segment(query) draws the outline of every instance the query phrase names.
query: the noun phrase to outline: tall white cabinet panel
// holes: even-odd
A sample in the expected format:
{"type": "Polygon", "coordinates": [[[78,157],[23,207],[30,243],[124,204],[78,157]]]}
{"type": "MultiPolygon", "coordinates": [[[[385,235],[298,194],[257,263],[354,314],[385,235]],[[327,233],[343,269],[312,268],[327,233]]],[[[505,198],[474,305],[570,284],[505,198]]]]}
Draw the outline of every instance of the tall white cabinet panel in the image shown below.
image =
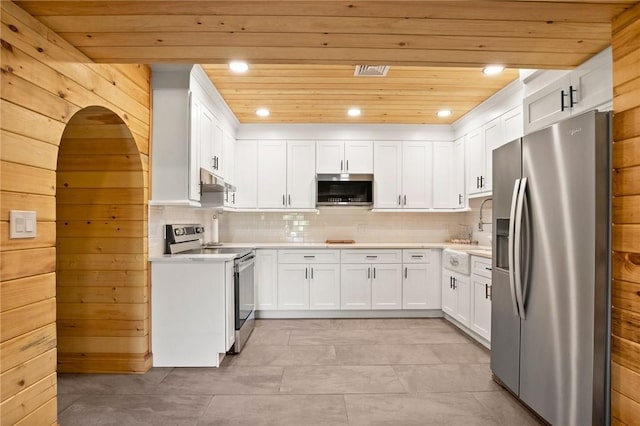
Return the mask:
{"type": "Polygon", "coordinates": [[[449,209],[458,207],[458,194],[455,188],[454,153],[454,144],[450,142],[438,142],[433,144],[433,208],[444,208],[449,209]]]}
{"type": "Polygon", "coordinates": [[[256,270],[255,274],[256,282],[256,310],[278,310],[278,261],[277,250],[268,250],[260,249],[256,251],[256,270]]]}
{"type": "Polygon", "coordinates": [[[315,208],[315,168],[316,164],[315,153],[315,143],[312,141],[288,141],[287,144],[286,190],[287,188],[286,201],[287,207],[292,208],[315,208]]]}
{"type": "Polygon", "coordinates": [[[188,167],[189,179],[189,185],[188,196],[190,200],[200,200],[200,170],[201,164],[200,160],[201,156],[202,134],[202,118],[204,106],[193,94],[190,98],[190,138],[189,161],[188,167]]]}
{"type": "Polygon", "coordinates": [[[279,264],[278,269],[278,308],[281,310],[305,310],[309,309],[309,269],[308,265],[300,264],[279,264]]]}
{"type": "Polygon", "coordinates": [[[403,152],[402,173],[402,206],[405,208],[432,208],[432,203],[433,156],[433,150],[432,143],[426,142],[404,142],[402,148],[403,152]]]}
{"type": "Polygon", "coordinates": [[[340,310],[340,264],[310,264],[310,310],[340,310]]]}
{"type": "Polygon", "coordinates": [[[367,310],[371,309],[371,266],[368,264],[341,264],[341,308],[344,310],[367,310]]]}
{"type": "Polygon", "coordinates": [[[227,182],[235,185],[235,140],[231,136],[226,133],[223,134],[222,166],[222,174],[227,182]]]}
{"type": "Polygon", "coordinates": [[[371,303],[372,309],[402,309],[402,279],[401,271],[402,265],[398,264],[372,264],[371,297],[371,303]]]}
{"type": "Polygon", "coordinates": [[[482,191],[492,191],[492,166],[493,150],[504,143],[504,140],[501,117],[495,119],[483,126],[484,152],[484,169],[481,178],[481,186],[482,191]]]}
{"type": "Polygon", "coordinates": [[[197,111],[199,115],[198,120],[199,128],[197,129],[200,146],[200,167],[205,169],[213,173],[214,171],[214,164],[212,152],[213,129],[216,126],[213,115],[204,104],[199,102],[194,94],[194,102],[198,103],[197,111]]]}
{"type": "Polygon", "coordinates": [[[286,141],[276,140],[278,141],[261,141],[258,145],[258,182],[257,186],[258,204],[258,208],[286,208],[287,176],[287,145],[286,141]]]}
{"type": "Polygon", "coordinates": [[[464,208],[466,204],[465,181],[465,138],[461,137],[454,142],[453,155],[453,167],[454,171],[453,182],[453,191],[455,198],[456,208],[464,208]]]}
{"type": "Polygon", "coordinates": [[[344,167],[344,171],[348,173],[361,174],[369,174],[373,173],[373,142],[369,141],[345,141],[344,146],[344,156],[345,160],[344,167]]]}
{"type": "Polygon", "coordinates": [[[235,143],[235,176],[236,196],[236,202],[235,207],[240,208],[254,208],[257,206],[258,192],[258,141],[254,140],[242,140],[235,143]]]}
{"type": "Polygon", "coordinates": [[[401,173],[402,163],[402,142],[396,141],[376,141],[374,144],[374,204],[375,208],[401,208],[402,177],[401,173]]]}
{"type": "Polygon", "coordinates": [[[503,140],[505,144],[512,141],[523,136],[524,135],[523,126],[523,109],[522,105],[514,108],[505,113],[502,117],[503,129],[503,140]]]}
{"type": "Polygon", "coordinates": [[[482,191],[480,184],[480,178],[482,174],[483,164],[483,143],[482,139],[483,133],[481,128],[473,131],[467,134],[465,142],[466,154],[465,158],[466,164],[466,172],[467,182],[466,187],[469,194],[474,194],[482,191]]]}

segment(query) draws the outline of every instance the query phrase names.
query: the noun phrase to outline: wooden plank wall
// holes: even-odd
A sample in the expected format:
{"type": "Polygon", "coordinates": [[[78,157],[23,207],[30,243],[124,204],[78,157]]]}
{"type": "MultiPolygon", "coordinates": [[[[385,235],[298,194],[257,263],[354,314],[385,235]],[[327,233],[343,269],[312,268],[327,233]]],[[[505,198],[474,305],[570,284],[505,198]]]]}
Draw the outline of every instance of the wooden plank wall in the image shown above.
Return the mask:
{"type": "MultiPolygon", "coordinates": [[[[116,113],[132,132],[142,164],[148,164],[150,116],[150,70],[144,65],[95,65],[86,57],[10,1],[1,1],[1,96],[0,207],[0,397],[1,424],[30,424],[47,425],[56,423],[56,306],[55,294],[56,247],[56,174],[58,147],[66,124],[76,112],[87,106],[103,106],[116,113]],[[33,210],[37,212],[38,238],[25,240],[8,240],[8,216],[11,209],[33,210]]],[[[148,200],[148,189],[142,188],[142,200],[148,200]]],[[[149,182],[146,169],[144,182],[149,182]]]]}
{"type": "Polygon", "coordinates": [[[147,282],[147,231],[146,208],[143,192],[148,187],[136,146],[130,131],[115,113],[100,107],[91,107],[82,110],[73,117],[65,129],[59,149],[57,173],[57,212],[56,216],[57,264],[56,279],[58,362],[58,372],[145,372],[150,368],[148,287],[147,282]]]}
{"type": "Polygon", "coordinates": [[[612,424],[638,425],[640,421],[640,47],[640,4],[614,19],[612,29],[614,97],[613,196],[613,278],[612,343],[612,424]]]}

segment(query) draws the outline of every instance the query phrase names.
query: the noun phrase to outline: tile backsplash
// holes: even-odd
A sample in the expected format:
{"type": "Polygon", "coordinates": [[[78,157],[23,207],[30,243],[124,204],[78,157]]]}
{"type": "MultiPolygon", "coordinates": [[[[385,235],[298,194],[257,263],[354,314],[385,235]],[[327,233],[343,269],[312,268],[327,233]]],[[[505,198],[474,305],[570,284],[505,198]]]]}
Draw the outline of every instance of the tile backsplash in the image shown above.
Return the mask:
{"type": "Polygon", "coordinates": [[[205,227],[205,241],[211,241],[211,219],[214,214],[211,210],[182,206],[149,206],[148,236],[149,252],[150,257],[161,255],[164,251],[164,224],[203,224],[205,227]]]}

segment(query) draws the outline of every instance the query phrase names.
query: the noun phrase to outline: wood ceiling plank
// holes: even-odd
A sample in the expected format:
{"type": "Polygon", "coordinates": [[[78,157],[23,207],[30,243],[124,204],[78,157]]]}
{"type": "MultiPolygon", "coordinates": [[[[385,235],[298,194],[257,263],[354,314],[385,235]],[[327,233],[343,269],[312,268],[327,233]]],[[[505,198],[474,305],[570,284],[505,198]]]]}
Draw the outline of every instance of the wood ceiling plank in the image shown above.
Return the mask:
{"type": "Polygon", "coordinates": [[[23,8],[35,16],[68,15],[84,16],[91,15],[174,15],[191,14],[272,16],[282,14],[294,16],[407,17],[426,17],[445,19],[464,19],[470,17],[470,5],[474,9],[472,15],[475,19],[493,19],[496,15],[507,16],[513,20],[547,20],[551,14],[556,21],[575,22],[610,22],[613,17],[621,13],[633,4],[633,0],[617,0],[609,2],[597,0],[591,1],[582,1],[577,4],[569,2],[529,2],[525,3],[516,1],[491,2],[451,1],[325,1],[241,1],[153,1],[151,7],[148,1],[86,2],[72,1],[15,1],[23,8]],[[581,7],[586,3],[589,7],[581,7]]]}
{"type": "Polygon", "coordinates": [[[59,33],[78,32],[92,33],[101,32],[121,32],[126,33],[149,32],[205,32],[284,33],[375,34],[451,35],[466,35],[506,37],[516,37],[521,33],[533,38],[600,39],[609,40],[612,26],[608,23],[585,22],[518,21],[516,26],[513,21],[493,19],[484,20],[462,19],[400,18],[375,18],[323,17],[255,16],[161,15],[104,16],[92,15],[79,19],[75,16],[44,16],[38,17],[42,22],[59,33]]]}

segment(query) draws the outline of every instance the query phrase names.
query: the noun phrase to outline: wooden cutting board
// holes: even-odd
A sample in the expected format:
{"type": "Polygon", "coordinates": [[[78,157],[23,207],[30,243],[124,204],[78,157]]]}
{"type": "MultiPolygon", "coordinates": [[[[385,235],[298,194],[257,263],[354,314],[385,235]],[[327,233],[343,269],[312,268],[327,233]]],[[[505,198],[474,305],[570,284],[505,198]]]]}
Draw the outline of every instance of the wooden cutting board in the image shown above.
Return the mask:
{"type": "Polygon", "coordinates": [[[341,240],[331,239],[327,239],[325,242],[325,243],[330,244],[355,244],[355,240],[341,240]]]}

